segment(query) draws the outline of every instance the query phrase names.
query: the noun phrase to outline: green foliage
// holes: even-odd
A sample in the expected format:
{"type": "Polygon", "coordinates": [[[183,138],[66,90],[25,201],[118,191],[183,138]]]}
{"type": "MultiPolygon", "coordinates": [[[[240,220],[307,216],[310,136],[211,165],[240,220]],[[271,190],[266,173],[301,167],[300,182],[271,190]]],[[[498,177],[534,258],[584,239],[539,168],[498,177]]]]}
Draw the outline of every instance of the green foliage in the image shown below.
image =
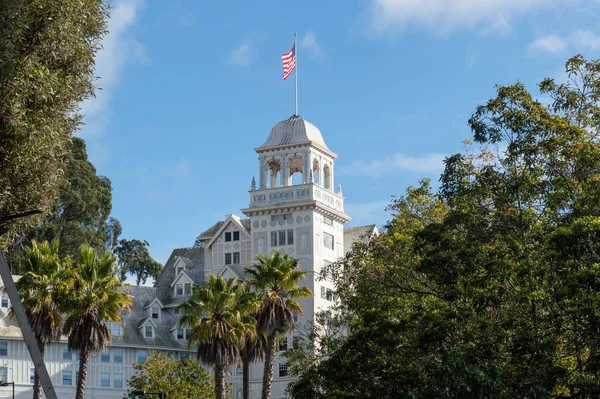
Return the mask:
{"type": "MultiPolygon", "coordinates": [[[[43,357],[46,344],[54,340],[58,340],[61,336],[63,315],[67,308],[67,299],[74,282],[72,270],[68,261],[61,260],[58,251],[59,246],[57,241],[50,244],[46,241],[40,245],[33,241],[32,246],[25,251],[24,260],[24,274],[16,283],[21,300],[26,310],[29,322],[43,357]]],[[[34,399],[42,398],[42,387],[36,371],[34,379],[34,399]]],[[[15,312],[11,307],[10,316],[15,312]]]]}
{"type": "Polygon", "coordinates": [[[83,399],[87,372],[87,364],[90,353],[96,353],[102,351],[111,341],[111,335],[105,323],[110,322],[122,322],[122,312],[128,312],[133,301],[130,296],[122,292],[123,285],[116,275],[115,257],[110,254],[105,254],[100,257],[91,247],[85,246],[81,248],[80,260],[74,264],[75,283],[69,299],[68,314],[64,324],[64,333],[68,335],[68,350],[80,352],[79,380],[77,382],[77,390],[76,399],[83,399]]]}
{"type": "Polygon", "coordinates": [[[179,322],[181,326],[192,326],[192,331],[188,338],[189,345],[198,345],[198,359],[207,364],[215,366],[215,395],[217,399],[224,399],[226,394],[225,385],[225,370],[240,361],[240,347],[247,336],[253,334],[255,330],[255,320],[250,314],[256,307],[256,301],[251,293],[246,292],[244,285],[236,279],[225,279],[221,276],[216,276],[211,274],[201,287],[194,286],[192,294],[188,300],[178,307],[182,314],[179,322]]]}
{"type": "Polygon", "coordinates": [[[162,353],[150,352],[149,357],[143,363],[133,365],[137,373],[129,379],[128,384],[130,388],[128,391],[128,397],[135,398],[131,392],[134,390],[143,390],[146,392],[165,392],[167,399],[184,399],[193,398],[206,399],[213,398],[213,379],[196,360],[176,360],[172,357],[162,353]]]}
{"type": "Polygon", "coordinates": [[[257,333],[265,335],[266,339],[264,370],[262,390],[262,399],[270,399],[277,337],[294,327],[293,312],[301,314],[302,310],[297,299],[309,297],[313,295],[309,288],[299,286],[307,273],[299,269],[299,259],[290,258],[288,254],[282,255],[279,251],[275,251],[269,255],[265,256],[257,255],[257,261],[251,268],[245,268],[245,272],[248,277],[247,284],[254,289],[259,301],[259,308],[256,313],[256,325],[257,333]]]}
{"type": "MultiPolygon", "coordinates": [[[[107,13],[107,3],[103,0],[60,1],[56,0],[4,0],[0,9],[0,215],[6,216],[37,209],[47,213],[54,204],[64,177],[64,163],[72,135],[80,125],[79,103],[93,93],[94,57],[100,47],[100,41],[105,32],[107,13]]],[[[13,233],[20,230],[20,226],[30,221],[0,223],[0,234],[5,244],[13,240],[13,233]]]]}
{"type": "Polygon", "coordinates": [[[154,260],[151,256],[148,250],[149,245],[147,241],[133,240],[127,240],[123,239],[119,243],[114,252],[118,257],[118,263],[120,267],[120,271],[121,280],[125,280],[127,273],[136,276],[136,285],[140,285],[141,283],[145,283],[148,277],[156,278],[162,270],[162,264],[154,260]]]}
{"type": "Polygon", "coordinates": [[[52,241],[57,240],[59,244],[59,252],[62,257],[71,256],[76,257],[82,245],[89,245],[101,254],[116,247],[121,230],[121,226],[118,220],[109,217],[112,207],[111,183],[109,179],[96,174],[96,169],[88,159],[86,151],[85,143],[81,138],[73,137],[71,143],[70,148],[65,158],[66,178],[60,188],[59,197],[46,217],[32,229],[25,230],[16,235],[17,239],[12,244],[10,254],[14,272],[18,273],[21,268],[20,261],[24,250],[31,240],[44,241],[52,241]]]}
{"type": "MultiPolygon", "coordinates": [[[[425,180],[391,205],[393,216],[384,233],[366,244],[358,243],[341,263],[330,266],[326,272],[333,277],[340,302],[335,310],[347,332],[346,337],[331,341],[333,346],[302,356],[291,352],[290,361],[301,378],[290,386],[291,396],[301,398],[439,398],[489,397],[546,398],[557,396],[592,398],[600,391],[600,346],[598,342],[600,297],[600,116],[600,61],[586,61],[579,55],[566,62],[569,81],[560,85],[548,78],[540,84],[540,90],[554,100],[550,106],[542,106],[520,83],[497,87],[497,96],[478,108],[469,121],[477,146],[468,143],[465,152],[447,157],[439,193],[433,193],[425,180]]],[[[314,336],[323,337],[317,328],[314,336]]]]}

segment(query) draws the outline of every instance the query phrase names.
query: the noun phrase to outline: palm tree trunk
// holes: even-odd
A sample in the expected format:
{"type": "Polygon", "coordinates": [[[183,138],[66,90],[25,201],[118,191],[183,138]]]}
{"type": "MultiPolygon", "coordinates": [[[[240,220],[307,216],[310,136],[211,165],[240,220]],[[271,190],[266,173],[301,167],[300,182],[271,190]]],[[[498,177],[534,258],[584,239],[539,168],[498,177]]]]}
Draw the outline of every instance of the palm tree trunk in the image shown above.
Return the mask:
{"type": "Polygon", "coordinates": [[[243,399],[249,399],[250,381],[250,362],[248,357],[244,356],[242,359],[243,367],[243,399]]]}
{"type": "Polygon", "coordinates": [[[223,364],[217,363],[215,366],[215,395],[216,399],[225,399],[225,368],[223,364]]]}
{"type": "MultiPolygon", "coordinates": [[[[41,399],[42,397],[42,386],[41,381],[39,378],[37,371],[35,371],[34,378],[34,380],[33,399],[41,399]]],[[[41,353],[42,359],[44,358],[45,349],[45,345],[42,341],[40,337],[36,337],[38,345],[38,347],[41,353]]]]}
{"type": "Polygon", "coordinates": [[[276,334],[274,333],[267,336],[267,344],[265,354],[264,370],[262,392],[262,399],[270,399],[271,390],[274,371],[274,364],[276,345],[276,334]]]}
{"type": "Polygon", "coordinates": [[[79,375],[78,375],[76,396],[75,399],[84,399],[85,386],[86,382],[87,374],[87,370],[90,351],[86,350],[81,350],[80,355],[79,375]]]}

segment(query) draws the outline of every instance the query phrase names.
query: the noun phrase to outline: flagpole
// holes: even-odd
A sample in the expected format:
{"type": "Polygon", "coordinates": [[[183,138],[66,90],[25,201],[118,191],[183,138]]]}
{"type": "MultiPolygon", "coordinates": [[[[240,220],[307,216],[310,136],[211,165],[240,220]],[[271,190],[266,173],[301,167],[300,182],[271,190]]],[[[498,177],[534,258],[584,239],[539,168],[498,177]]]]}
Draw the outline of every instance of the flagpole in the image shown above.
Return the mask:
{"type": "Polygon", "coordinates": [[[298,58],[297,39],[297,35],[298,34],[294,33],[294,48],[296,61],[295,72],[295,115],[298,116],[298,64],[298,58]]]}

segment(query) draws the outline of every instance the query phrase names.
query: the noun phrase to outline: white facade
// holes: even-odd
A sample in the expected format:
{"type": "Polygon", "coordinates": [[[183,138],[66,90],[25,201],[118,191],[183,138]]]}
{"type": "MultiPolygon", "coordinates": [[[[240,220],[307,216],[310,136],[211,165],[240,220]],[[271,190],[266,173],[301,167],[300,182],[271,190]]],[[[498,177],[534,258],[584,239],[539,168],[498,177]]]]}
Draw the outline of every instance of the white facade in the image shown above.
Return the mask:
{"type": "MultiPolygon", "coordinates": [[[[195,355],[194,350],[186,348],[188,330],[178,325],[179,315],[175,308],[187,298],[193,284],[201,284],[210,273],[244,279],[244,268],[252,265],[256,255],[278,250],[300,260],[302,269],[308,272],[304,283],[315,295],[300,301],[304,315],[298,315],[298,324],[313,322],[317,312],[330,306],[332,283],[318,279],[322,266],[339,259],[354,241],[377,232],[375,225],[344,229],[344,224],[351,219],[345,212],[340,185],[335,193],[334,164],[337,155],[329,150],[317,128],[297,115],[275,125],[265,143],[256,149],[258,156],[258,186],[253,178],[249,207],[242,210],[247,220],[231,214],[201,234],[196,240],[194,247],[175,249],[153,287],[132,287],[130,293],[135,298],[132,312],[117,329],[109,356],[94,355],[90,360],[86,398],[109,399],[122,399],[127,388],[127,381],[134,373],[133,365],[143,359],[143,352],[149,349],[171,352],[177,358],[195,355]]],[[[32,381],[29,374],[32,366],[27,350],[14,321],[0,318],[0,382],[5,366],[8,381],[15,381],[18,399],[31,397],[32,381]],[[3,353],[3,342],[7,342],[7,351],[3,353]]],[[[46,361],[59,398],[74,397],[78,361],[75,354],[63,354],[63,343],[53,343],[46,352],[46,361]]],[[[285,361],[280,355],[287,347],[285,338],[281,343],[275,362],[272,399],[283,398],[289,379],[286,372],[285,361]]],[[[251,366],[251,398],[260,398],[263,370],[260,362],[251,366]]],[[[234,399],[242,398],[242,367],[230,371],[228,379],[232,386],[234,399]]],[[[9,397],[10,387],[0,387],[0,398],[9,397]]],[[[287,342],[291,344],[294,334],[293,330],[287,336],[287,342]]]]}

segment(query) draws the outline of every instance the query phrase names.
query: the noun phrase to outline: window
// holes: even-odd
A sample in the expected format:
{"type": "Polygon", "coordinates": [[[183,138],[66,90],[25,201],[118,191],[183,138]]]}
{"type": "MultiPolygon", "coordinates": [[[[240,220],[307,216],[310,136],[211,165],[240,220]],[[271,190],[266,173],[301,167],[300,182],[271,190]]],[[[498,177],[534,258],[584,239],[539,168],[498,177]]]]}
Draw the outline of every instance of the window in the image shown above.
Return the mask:
{"type": "Polygon", "coordinates": [[[0,342],[0,356],[7,356],[8,354],[7,345],[8,347],[7,342],[0,342]]]}
{"type": "Polygon", "coordinates": [[[298,321],[298,314],[295,312],[293,312],[292,315],[293,315],[293,319],[294,323],[297,323],[298,321]]]}
{"type": "Polygon", "coordinates": [[[184,329],[180,328],[178,329],[177,330],[177,339],[182,339],[180,340],[184,339],[184,329]]]}
{"type": "Polygon", "coordinates": [[[30,384],[34,384],[35,380],[35,368],[30,368],[30,384]]]}
{"type": "Polygon", "coordinates": [[[190,358],[190,354],[188,353],[180,353],[180,360],[188,360],[190,358]]]}
{"type": "Polygon", "coordinates": [[[239,231],[236,231],[232,232],[226,232],[225,235],[225,240],[226,242],[235,241],[239,241],[240,239],[240,233],[239,231]]]}
{"type": "Polygon", "coordinates": [[[3,294],[1,298],[1,307],[4,308],[8,308],[9,302],[9,300],[7,294],[3,294]]]}
{"type": "Polygon", "coordinates": [[[192,329],[193,328],[186,328],[185,331],[185,339],[189,339],[187,338],[191,335],[192,329]]]}
{"type": "Polygon", "coordinates": [[[100,361],[103,362],[110,363],[110,349],[106,347],[105,351],[101,352],[100,355],[100,361]]]}
{"type": "Polygon", "coordinates": [[[146,359],[147,361],[147,351],[145,350],[138,350],[137,353],[137,359],[138,363],[143,363],[146,359]]]}
{"type": "Polygon", "coordinates": [[[289,245],[293,245],[294,241],[294,233],[292,229],[287,230],[271,231],[271,245],[272,247],[289,245]]]}
{"type": "Polygon", "coordinates": [[[110,373],[106,372],[101,372],[100,375],[100,387],[110,387],[110,373]]]}
{"type": "Polygon", "coordinates": [[[228,242],[232,241],[232,233],[230,232],[226,232],[225,235],[225,241],[228,242]]]}
{"type": "Polygon", "coordinates": [[[239,264],[240,262],[240,253],[238,252],[235,252],[231,253],[226,253],[225,256],[225,264],[228,265],[235,264],[239,264]]]}
{"type": "Polygon", "coordinates": [[[333,293],[332,289],[322,286],[321,287],[321,298],[331,301],[333,300],[333,293]]]}
{"type": "Polygon", "coordinates": [[[69,351],[68,346],[67,344],[63,344],[62,347],[62,359],[65,360],[72,360],[72,353],[69,351]]]}
{"type": "Polygon", "coordinates": [[[235,231],[234,233],[233,231],[233,241],[239,241],[240,239],[240,233],[239,231],[235,231]]]}
{"type": "Polygon", "coordinates": [[[144,334],[146,338],[152,338],[153,334],[153,327],[151,326],[145,326],[145,334],[144,334]]]}
{"type": "Polygon", "coordinates": [[[122,388],[123,386],[123,374],[118,373],[114,373],[113,376],[113,387],[116,388],[122,388]]]}
{"type": "Polygon", "coordinates": [[[75,374],[75,381],[74,379],[75,384],[77,384],[79,380],[79,371],[76,371],[75,374]]]}
{"type": "Polygon", "coordinates": [[[108,323],[107,324],[108,329],[109,328],[111,335],[118,336],[122,335],[121,334],[121,327],[120,323],[114,322],[110,322],[108,323]]]}
{"type": "Polygon", "coordinates": [[[152,319],[159,319],[159,307],[152,307],[151,313],[152,317],[152,319]]]}
{"type": "Polygon", "coordinates": [[[123,349],[121,348],[114,348],[112,349],[113,355],[113,362],[116,363],[123,363],[123,349]]]}
{"type": "Polygon", "coordinates": [[[185,283],[184,286],[184,294],[186,295],[191,294],[191,283],[185,283]]]}
{"type": "Polygon", "coordinates": [[[332,226],[333,224],[333,219],[329,217],[325,216],[323,218],[323,222],[324,224],[332,226]]]}
{"type": "Polygon", "coordinates": [[[292,220],[292,214],[279,214],[277,215],[272,215],[271,217],[271,221],[292,220]]]}
{"type": "Polygon", "coordinates": [[[324,232],[323,235],[323,243],[324,247],[328,248],[332,250],[334,249],[334,239],[333,235],[324,232]]]}
{"type": "Polygon", "coordinates": [[[177,284],[176,287],[176,295],[183,295],[183,284],[177,284]]]}
{"type": "Polygon", "coordinates": [[[287,337],[280,337],[279,340],[279,351],[286,351],[288,348],[288,341],[287,337]]]}
{"type": "Polygon", "coordinates": [[[271,247],[276,247],[277,245],[277,233],[276,231],[272,231],[271,234],[271,247]]]}
{"type": "Polygon", "coordinates": [[[287,365],[283,364],[279,364],[279,377],[286,377],[288,374],[288,370],[287,365]]]}
{"type": "Polygon", "coordinates": [[[62,373],[62,385],[72,386],[72,371],[70,370],[63,370],[62,373]]]}

